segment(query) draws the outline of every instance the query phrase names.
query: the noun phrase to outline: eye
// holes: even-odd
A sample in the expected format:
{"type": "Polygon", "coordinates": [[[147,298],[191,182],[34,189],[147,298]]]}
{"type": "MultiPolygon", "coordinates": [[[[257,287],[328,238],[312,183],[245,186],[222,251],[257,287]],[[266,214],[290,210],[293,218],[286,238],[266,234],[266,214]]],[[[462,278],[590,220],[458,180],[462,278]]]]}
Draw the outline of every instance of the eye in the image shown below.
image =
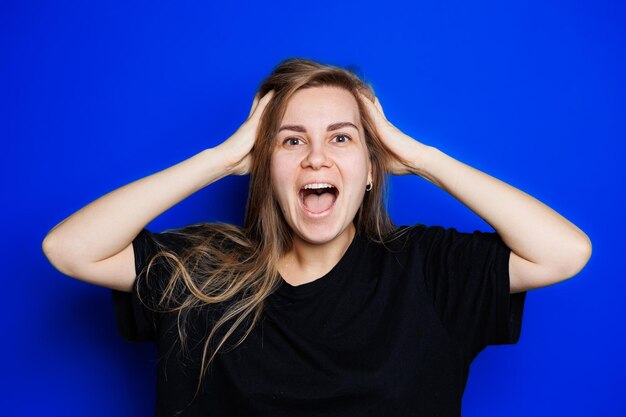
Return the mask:
{"type": "Polygon", "coordinates": [[[294,146],[300,144],[296,142],[300,142],[303,141],[299,138],[295,137],[291,137],[283,140],[283,144],[289,145],[290,146],[294,146]]]}
{"type": "Polygon", "coordinates": [[[349,136],[344,134],[342,134],[335,136],[331,141],[331,142],[342,143],[347,143],[347,142],[352,140],[349,136]],[[340,140],[336,140],[334,139],[339,139],[337,138],[343,138],[340,140]]]}

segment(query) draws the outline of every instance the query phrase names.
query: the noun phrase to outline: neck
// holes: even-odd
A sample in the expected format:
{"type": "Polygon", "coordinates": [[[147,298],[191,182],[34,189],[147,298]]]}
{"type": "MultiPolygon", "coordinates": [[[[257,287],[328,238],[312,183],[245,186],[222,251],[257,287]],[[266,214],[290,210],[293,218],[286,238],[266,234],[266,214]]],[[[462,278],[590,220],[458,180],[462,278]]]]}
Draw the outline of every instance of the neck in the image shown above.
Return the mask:
{"type": "Polygon", "coordinates": [[[323,244],[313,244],[305,241],[294,234],[292,249],[283,256],[279,270],[284,280],[293,285],[298,285],[310,282],[325,275],[338,263],[350,245],[356,232],[355,226],[351,223],[349,227],[331,241],[323,244]]]}

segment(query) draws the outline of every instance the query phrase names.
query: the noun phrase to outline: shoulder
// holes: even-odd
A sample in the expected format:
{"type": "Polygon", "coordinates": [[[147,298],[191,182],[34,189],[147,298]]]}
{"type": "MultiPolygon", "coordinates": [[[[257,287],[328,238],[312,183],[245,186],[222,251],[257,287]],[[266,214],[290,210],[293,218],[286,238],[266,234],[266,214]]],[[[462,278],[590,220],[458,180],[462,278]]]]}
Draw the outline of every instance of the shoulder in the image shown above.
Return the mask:
{"type": "Polygon", "coordinates": [[[419,241],[432,236],[445,229],[440,226],[428,226],[424,224],[415,224],[413,225],[401,225],[383,237],[382,241],[370,240],[371,242],[381,244],[387,248],[393,250],[403,250],[418,243],[419,241]]]}
{"type": "MultiPolygon", "coordinates": [[[[200,282],[224,265],[232,264],[247,254],[247,241],[240,227],[221,223],[196,223],[182,227],[169,229],[159,232],[153,232],[147,229],[143,229],[133,242],[136,256],[136,268],[138,277],[154,278],[159,284],[162,289],[173,280],[180,283],[176,278],[182,274],[189,279],[200,282]]],[[[182,284],[179,289],[183,289],[182,284]]]]}
{"type": "Polygon", "coordinates": [[[161,271],[164,276],[169,276],[175,271],[191,266],[204,268],[214,267],[227,261],[232,258],[248,253],[249,244],[240,227],[221,223],[197,223],[185,226],[169,229],[159,232],[154,232],[144,228],[133,241],[136,257],[137,271],[150,267],[155,267],[155,272],[161,271]]]}
{"type": "Polygon", "coordinates": [[[377,259],[381,256],[385,257],[392,256],[393,258],[414,252],[415,248],[418,244],[420,237],[427,226],[420,224],[414,225],[405,225],[399,226],[390,232],[380,237],[376,236],[368,236],[361,234],[358,236],[361,241],[360,245],[359,256],[366,257],[372,257],[377,259]]]}
{"type": "Polygon", "coordinates": [[[147,236],[151,240],[162,249],[183,253],[189,252],[196,248],[211,248],[215,250],[228,250],[233,248],[233,246],[244,246],[249,242],[241,227],[224,223],[196,223],[177,228],[169,229],[156,233],[148,231],[147,236]]]}
{"type": "Polygon", "coordinates": [[[501,240],[500,236],[495,232],[475,230],[471,232],[461,231],[454,227],[450,227],[435,225],[416,224],[412,226],[402,226],[398,229],[398,233],[407,235],[407,239],[420,242],[437,243],[450,243],[458,241],[469,241],[474,240],[493,241],[497,241],[501,240]]]}
{"type": "Polygon", "coordinates": [[[453,227],[447,227],[439,225],[429,225],[421,224],[400,226],[386,236],[380,245],[393,252],[403,252],[418,253],[424,255],[432,255],[436,253],[447,253],[451,256],[465,252],[474,252],[492,248],[505,246],[497,232],[489,232],[477,230],[470,232],[460,231],[453,227]]]}

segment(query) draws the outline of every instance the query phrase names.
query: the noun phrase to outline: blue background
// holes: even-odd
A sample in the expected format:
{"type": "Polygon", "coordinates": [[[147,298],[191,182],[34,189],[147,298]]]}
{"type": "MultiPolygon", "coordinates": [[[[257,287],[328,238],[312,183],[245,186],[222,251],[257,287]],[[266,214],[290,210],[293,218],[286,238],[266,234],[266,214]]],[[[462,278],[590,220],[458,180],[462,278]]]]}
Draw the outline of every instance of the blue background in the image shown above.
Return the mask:
{"type": "MultiPolygon", "coordinates": [[[[170,166],[228,138],[245,119],[258,84],[282,58],[300,56],[340,65],[357,65],[373,85],[390,121],[409,135],[533,195],[579,226],[593,241],[593,256],[584,270],[571,280],[528,293],[520,343],[486,348],[473,363],[463,403],[463,416],[625,416],[626,360],[624,314],[625,279],[621,238],[624,234],[625,44],[625,6],[619,1],[438,2],[314,2],[238,3],[186,1],[29,2],[4,0],[0,5],[0,134],[3,147],[2,180],[5,217],[2,342],[1,409],[4,415],[151,416],[154,408],[156,346],[148,343],[130,344],[117,335],[110,290],[66,277],[53,268],[40,250],[43,237],[54,225],[95,199],[130,182],[170,166]]],[[[393,177],[389,207],[395,223],[441,225],[463,231],[493,229],[458,201],[423,178],[393,177]]],[[[248,177],[228,177],[203,189],[155,219],[148,227],[157,231],[197,222],[217,220],[242,224],[248,177]]]]}

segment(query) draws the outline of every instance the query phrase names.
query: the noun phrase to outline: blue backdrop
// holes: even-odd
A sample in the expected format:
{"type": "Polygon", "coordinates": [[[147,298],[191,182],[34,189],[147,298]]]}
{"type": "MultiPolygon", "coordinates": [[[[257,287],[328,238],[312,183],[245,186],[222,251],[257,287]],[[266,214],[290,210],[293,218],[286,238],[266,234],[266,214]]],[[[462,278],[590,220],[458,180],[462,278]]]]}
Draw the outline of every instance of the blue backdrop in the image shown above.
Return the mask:
{"type": "MultiPolygon", "coordinates": [[[[489,347],[474,360],[463,403],[463,416],[624,416],[626,408],[623,398],[626,381],[623,250],[619,236],[624,235],[625,44],[625,6],[619,1],[437,2],[329,2],[239,3],[187,1],[100,2],[4,0],[0,5],[0,133],[4,150],[2,173],[5,218],[3,303],[1,388],[0,407],[4,415],[151,416],[154,409],[156,347],[150,343],[130,344],[117,335],[110,290],[66,277],[49,265],[40,248],[44,236],[54,225],[93,200],[118,187],[172,165],[228,138],[246,118],[257,86],[279,60],[297,55],[340,65],[357,65],[374,87],[390,121],[411,136],[531,194],[565,216],[589,235],[595,249],[586,269],[569,281],[528,293],[520,343],[516,345],[489,347]]],[[[389,207],[395,223],[441,225],[463,231],[493,229],[459,202],[423,178],[393,177],[389,207]]],[[[208,186],[154,220],[147,228],[157,231],[202,221],[217,220],[242,224],[248,177],[230,177],[208,186]]]]}

